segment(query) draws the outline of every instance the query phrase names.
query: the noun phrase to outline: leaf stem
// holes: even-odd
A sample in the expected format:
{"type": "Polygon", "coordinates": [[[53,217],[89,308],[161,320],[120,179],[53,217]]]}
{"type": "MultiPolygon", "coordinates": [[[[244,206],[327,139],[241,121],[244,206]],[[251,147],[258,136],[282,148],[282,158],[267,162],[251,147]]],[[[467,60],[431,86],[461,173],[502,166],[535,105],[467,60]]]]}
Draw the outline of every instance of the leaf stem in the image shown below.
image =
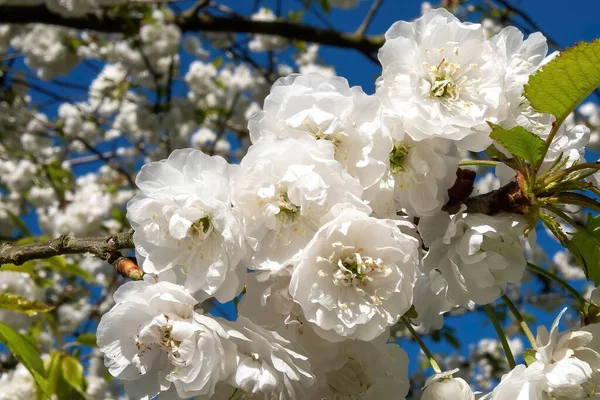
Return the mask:
{"type": "Polygon", "coordinates": [[[543,162],[552,142],[555,136],[558,131],[564,120],[565,119],[561,120],[558,120],[554,122],[551,130],[546,140],[546,147],[543,155],[536,164],[535,167],[535,171],[538,172],[543,162]]]}
{"type": "Polygon", "coordinates": [[[576,289],[571,286],[565,281],[560,278],[554,274],[540,267],[528,262],[527,264],[527,268],[539,275],[543,276],[548,279],[551,280],[559,285],[573,296],[575,300],[579,302],[582,305],[588,302],[583,297],[576,289]]]}
{"type": "Polygon", "coordinates": [[[515,319],[519,324],[522,330],[528,339],[533,349],[537,351],[537,346],[535,337],[520,312],[506,294],[502,296],[502,299],[509,309],[515,318],[515,319]]]}
{"type": "Polygon", "coordinates": [[[516,363],[508,342],[503,330],[492,307],[488,304],[483,306],[495,329],[501,343],[507,359],[509,366],[511,370],[516,366],[516,363]]]}
{"type": "Polygon", "coordinates": [[[498,162],[500,161],[488,160],[463,160],[459,162],[459,166],[495,166],[500,163],[498,162]]]}
{"type": "Polygon", "coordinates": [[[600,170],[600,163],[582,163],[580,164],[574,165],[544,179],[541,185],[546,187],[550,183],[554,182],[567,175],[571,173],[579,170],[586,169],[600,170]]]}
{"type": "Polygon", "coordinates": [[[401,319],[415,340],[419,345],[426,356],[434,372],[438,374],[443,372],[439,366],[434,357],[413,327],[409,319],[403,316],[401,319]]]}

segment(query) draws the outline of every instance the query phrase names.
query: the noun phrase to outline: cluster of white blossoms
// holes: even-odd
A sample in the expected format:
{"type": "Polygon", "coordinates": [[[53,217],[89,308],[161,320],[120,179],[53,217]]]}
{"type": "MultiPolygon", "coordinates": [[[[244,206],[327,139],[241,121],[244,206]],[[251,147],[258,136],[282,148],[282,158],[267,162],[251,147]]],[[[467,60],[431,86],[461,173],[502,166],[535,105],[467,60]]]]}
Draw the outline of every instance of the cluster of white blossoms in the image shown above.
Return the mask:
{"type": "MultiPolygon", "coordinates": [[[[393,326],[411,321],[423,333],[442,328],[444,314],[455,308],[490,304],[505,294],[508,285],[521,283],[526,265],[525,218],[517,214],[488,215],[468,212],[465,205],[451,215],[444,208],[456,179],[460,151],[482,151],[491,145],[489,121],[509,128],[528,121],[530,129],[551,123],[550,117],[533,113],[522,94],[527,79],[543,64],[548,49],[543,35],[533,34],[526,40],[518,29],[508,27],[489,39],[481,25],[461,22],[444,9],[430,10],[414,22],[398,22],[391,27],[379,55],[383,70],[374,95],[368,95],[342,78],[310,73],[289,75],[275,82],[261,109],[251,117],[248,126],[252,144],[238,166],[195,149],[174,150],[167,159],[145,165],[135,180],[141,192],[127,204],[127,217],[133,228],[137,258],[146,273],[143,281],[127,283],[116,291],[114,308],[102,317],[98,330],[98,343],[110,373],[125,382],[125,390],[133,398],[148,399],[160,394],[174,398],[219,399],[364,399],[405,398],[409,392],[407,353],[388,341],[393,326]],[[220,302],[235,301],[239,316],[234,323],[203,313],[213,297],[220,302]]],[[[558,318],[549,333],[543,326],[538,332],[536,362],[512,370],[488,397],[494,399],[582,398],[595,393],[594,382],[600,372],[600,355],[591,347],[592,333],[573,330],[558,337],[558,318]]],[[[223,78],[238,86],[240,70],[219,76],[214,65],[195,61],[185,78],[197,101],[214,102],[211,93],[223,78]]],[[[423,387],[422,399],[476,399],[473,389],[452,370],[432,376],[423,387]]],[[[581,157],[587,127],[576,127],[560,133],[546,161],[550,163],[565,151],[573,164],[581,157]]],[[[277,39],[260,35],[253,38],[253,46],[265,50],[277,49],[277,39]]],[[[200,146],[216,137],[204,130],[197,133],[200,146]]],[[[252,18],[266,21],[273,16],[263,9],[252,18]]],[[[549,132],[541,128],[535,132],[545,138],[549,132]]],[[[358,2],[336,2],[341,6],[353,6],[358,2]]],[[[498,185],[494,180],[480,187],[498,185]]]]}

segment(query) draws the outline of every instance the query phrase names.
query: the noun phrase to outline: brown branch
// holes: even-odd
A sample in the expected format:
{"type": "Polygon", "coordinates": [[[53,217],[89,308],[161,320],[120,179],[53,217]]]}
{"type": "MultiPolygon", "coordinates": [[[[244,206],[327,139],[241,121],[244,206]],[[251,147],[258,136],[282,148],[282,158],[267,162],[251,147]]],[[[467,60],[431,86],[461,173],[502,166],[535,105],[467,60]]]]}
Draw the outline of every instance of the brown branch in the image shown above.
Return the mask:
{"type": "MultiPolygon", "coordinates": [[[[274,35],[293,40],[299,40],[343,48],[354,49],[366,54],[374,54],[384,42],[384,36],[358,36],[352,33],[343,33],[333,29],[326,29],[308,25],[291,23],[286,21],[257,21],[243,16],[214,16],[204,13],[198,15],[184,12],[173,17],[171,22],[179,26],[183,32],[200,31],[238,33],[274,35]]],[[[36,6],[0,6],[0,23],[20,24],[39,23],[78,29],[110,33],[122,33],[132,27],[139,28],[142,24],[142,18],[138,17],[97,13],[92,13],[78,18],[66,18],[51,12],[43,4],[36,6]]]]}
{"type": "Polygon", "coordinates": [[[133,237],[133,230],[130,231],[106,236],[79,238],[68,235],[63,235],[58,238],[49,241],[16,246],[9,243],[4,243],[0,245],[0,266],[4,264],[9,264],[20,265],[30,260],[49,258],[55,256],[67,254],[79,254],[90,253],[99,258],[113,263],[121,257],[118,250],[134,248],[133,237]]]}

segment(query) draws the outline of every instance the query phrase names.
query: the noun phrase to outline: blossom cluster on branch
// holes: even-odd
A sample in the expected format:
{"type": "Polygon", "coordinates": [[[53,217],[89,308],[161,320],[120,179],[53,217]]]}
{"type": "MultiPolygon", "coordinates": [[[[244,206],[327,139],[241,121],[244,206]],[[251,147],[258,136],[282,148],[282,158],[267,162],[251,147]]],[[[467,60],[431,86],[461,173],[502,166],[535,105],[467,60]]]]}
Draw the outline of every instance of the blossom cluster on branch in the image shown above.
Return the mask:
{"type": "MultiPolygon", "coordinates": [[[[383,35],[377,57],[365,32],[382,1],[376,1],[354,35],[323,29],[325,44],[356,48],[381,66],[373,95],[351,84],[319,60],[319,47],[277,32],[315,9],[308,1],[299,15],[257,6],[247,19],[218,2],[199,1],[187,11],[151,4],[110,0],[9,2],[18,12],[19,23],[0,25],[0,51],[4,56],[0,80],[0,237],[0,340],[12,354],[0,357],[0,400],[16,398],[130,399],[455,399],[476,400],[600,398],[600,292],[581,293],[567,282],[576,279],[600,282],[600,221],[585,211],[600,211],[599,163],[585,162],[586,150],[600,145],[600,110],[594,103],[576,104],[600,84],[600,70],[586,63],[600,56],[598,42],[548,55],[551,42],[539,31],[526,37],[516,26],[503,27],[488,17],[480,24],[462,21],[446,9],[424,3],[420,19],[396,22],[383,35]],[[487,313],[499,339],[482,338],[470,348],[469,357],[433,355],[423,337],[460,347],[446,319],[468,313],[487,313]],[[527,300],[553,313],[567,302],[582,316],[579,323],[564,308],[550,328],[539,326],[535,336],[519,304],[527,300]],[[538,222],[564,247],[549,264],[535,239],[538,222]],[[58,78],[87,65],[96,74],[89,87],[58,78]],[[188,36],[195,23],[215,24],[224,20],[224,30],[188,36]],[[33,235],[20,215],[34,213],[46,238],[33,235]],[[22,25],[29,5],[34,19],[49,17],[61,27],[38,23],[22,25]],[[85,101],[46,88],[46,83],[83,93],[85,101]],[[235,320],[215,316],[223,303],[233,304],[235,320]],[[55,117],[32,99],[31,92],[56,106],[55,117]],[[417,342],[423,353],[410,359],[402,343],[417,342]],[[576,89],[562,97],[555,94],[568,79],[576,89]],[[543,287],[535,295],[523,288],[535,279],[543,287]],[[243,23],[238,32],[251,32],[240,45],[233,22],[243,23]],[[74,29],[91,20],[100,32],[74,29]],[[28,68],[23,75],[13,67],[12,56],[28,68]],[[91,163],[103,165],[92,172],[78,169],[91,163]],[[254,55],[268,58],[262,67],[254,55]],[[530,342],[523,347],[517,331],[530,342]],[[214,50],[224,54],[209,62],[214,50]],[[97,346],[87,355],[82,346],[97,346]],[[568,68],[581,68],[565,78],[568,68]]],[[[321,9],[358,7],[359,0],[316,1],[321,9]]],[[[460,2],[443,2],[455,12],[465,11],[460,2]]]]}

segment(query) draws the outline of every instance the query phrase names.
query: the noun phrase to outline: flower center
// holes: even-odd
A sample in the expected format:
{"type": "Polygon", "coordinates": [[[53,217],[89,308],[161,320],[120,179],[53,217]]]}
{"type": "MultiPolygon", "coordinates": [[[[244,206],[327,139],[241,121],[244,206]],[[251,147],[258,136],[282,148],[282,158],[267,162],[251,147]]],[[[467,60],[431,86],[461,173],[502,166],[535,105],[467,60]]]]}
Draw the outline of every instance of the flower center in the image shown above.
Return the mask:
{"type": "Polygon", "coordinates": [[[316,133],[312,133],[312,136],[317,140],[326,140],[331,142],[334,146],[334,147],[336,151],[339,147],[341,143],[342,139],[342,135],[338,133],[336,134],[325,134],[321,129],[317,129],[316,133]]]}
{"type": "Polygon", "coordinates": [[[359,253],[355,253],[348,257],[340,258],[337,263],[337,269],[333,275],[333,281],[335,285],[344,287],[353,286],[360,286],[365,287],[373,278],[369,275],[374,271],[385,271],[385,267],[381,259],[376,259],[366,256],[367,257],[361,256],[359,253]]]}
{"type": "Polygon", "coordinates": [[[163,351],[172,353],[174,357],[179,357],[178,347],[182,343],[172,338],[171,333],[173,330],[173,322],[166,313],[155,318],[147,325],[140,329],[135,338],[137,349],[143,353],[147,350],[151,350],[155,346],[159,346],[163,351]]]}
{"type": "Polygon", "coordinates": [[[429,67],[429,72],[431,79],[431,88],[429,97],[435,97],[453,101],[459,100],[460,90],[467,78],[458,76],[458,72],[460,71],[460,66],[457,64],[449,62],[444,58],[437,66],[429,67]]]}
{"type": "Polygon", "coordinates": [[[200,218],[193,222],[189,230],[189,235],[196,238],[200,241],[204,241],[213,230],[213,226],[211,222],[211,217],[208,215],[204,215],[206,216],[200,218]]]}
{"type": "Polygon", "coordinates": [[[395,142],[394,147],[389,156],[390,166],[392,174],[397,174],[401,172],[404,172],[405,168],[406,158],[410,150],[410,147],[401,142],[395,142]]]}

